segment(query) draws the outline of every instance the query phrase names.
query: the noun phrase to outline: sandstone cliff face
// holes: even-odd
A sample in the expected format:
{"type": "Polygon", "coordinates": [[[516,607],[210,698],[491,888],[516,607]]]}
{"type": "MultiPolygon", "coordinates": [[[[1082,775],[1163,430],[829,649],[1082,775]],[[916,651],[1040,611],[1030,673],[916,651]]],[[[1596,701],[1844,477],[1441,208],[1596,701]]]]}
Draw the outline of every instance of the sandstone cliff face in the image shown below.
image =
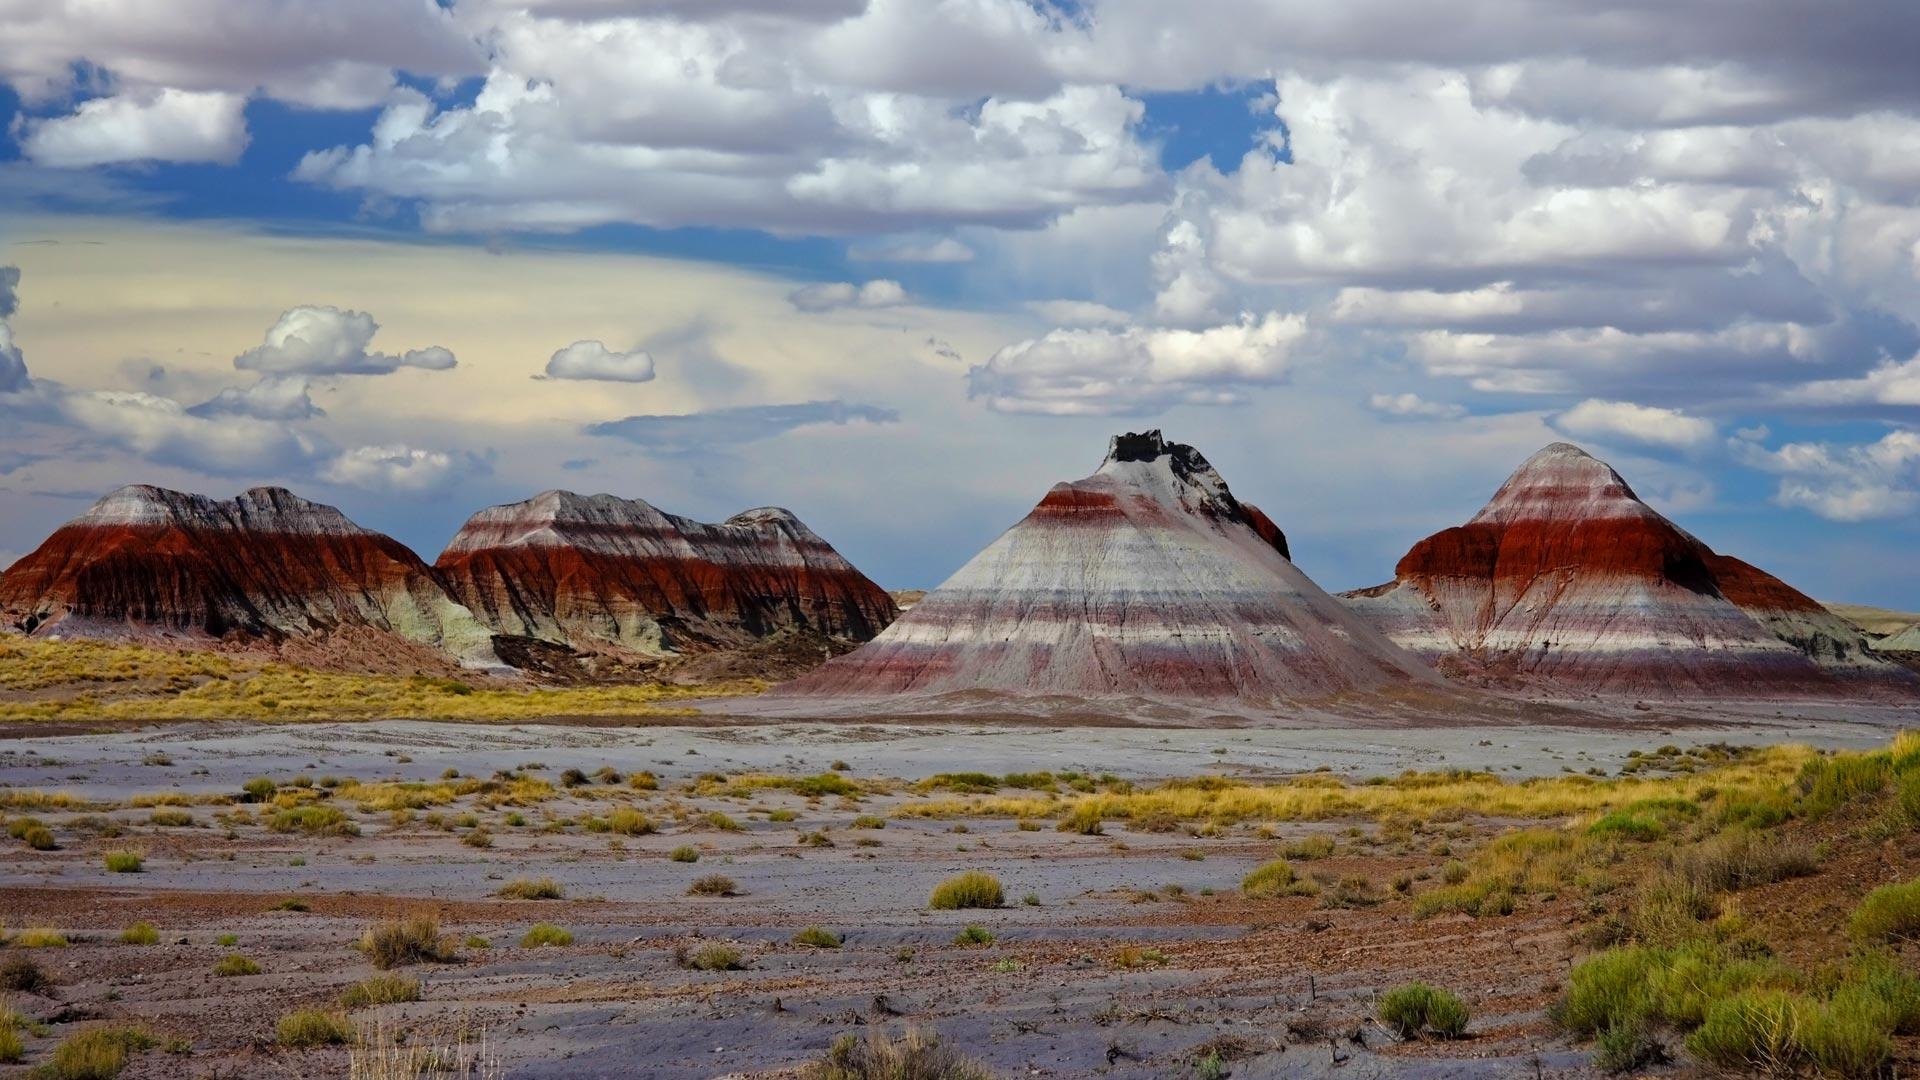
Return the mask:
{"type": "Polygon", "coordinates": [[[1151,433],[1117,436],[1097,473],[1053,488],[1030,513],[867,645],[775,691],[785,695],[858,696],[986,691],[1022,694],[1309,700],[1350,692],[1440,683],[1432,672],[1359,620],[1290,563],[1284,536],[1263,513],[1235,499],[1220,476],[1196,450],[1151,433]]]}
{"type": "Polygon", "coordinates": [[[1646,505],[1614,470],[1568,443],[1549,445],[1521,466],[1473,520],[1419,541],[1398,564],[1392,583],[1345,595],[1349,603],[1395,641],[1453,673],[1535,682],[1564,690],[1669,697],[1753,696],[1780,693],[1834,694],[1910,681],[1873,655],[1856,629],[1793,588],[1743,561],[1716,553],[1646,505]]]}
{"type": "Polygon", "coordinates": [[[865,641],[898,616],[894,601],[789,512],[771,507],[747,511],[715,526],[664,513],[643,501],[551,491],[527,501],[489,509],[472,516],[437,561],[436,568],[455,596],[498,633],[560,642],[582,650],[610,646],[654,654],[698,646],[742,645],[785,629],[807,630],[831,637],[865,641]]]}
{"type": "Polygon", "coordinates": [[[109,494],[0,576],[0,617],[15,630],[44,635],[275,639],[368,628],[448,651],[470,662],[489,662],[489,634],[442,587],[426,564],[396,540],[359,527],[334,508],[308,501],[280,488],[257,488],[225,501],[148,486],[131,486],[109,494]]]}

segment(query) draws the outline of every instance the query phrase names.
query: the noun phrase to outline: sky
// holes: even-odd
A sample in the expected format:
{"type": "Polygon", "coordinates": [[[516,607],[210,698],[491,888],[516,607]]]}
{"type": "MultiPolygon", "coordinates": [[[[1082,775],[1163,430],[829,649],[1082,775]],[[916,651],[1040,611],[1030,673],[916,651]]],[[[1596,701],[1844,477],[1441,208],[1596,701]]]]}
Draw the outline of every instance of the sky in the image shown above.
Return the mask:
{"type": "Polygon", "coordinates": [[[1920,7],[1907,0],[1856,0],[1808,19],[1802,0],[1455,0],[458,0],[0,0],[0,497],[0,565],[12,561],[107,490],[138,481],[221,496],[272,483],[333,504],[432,558],[472,511],[553,488],[612,492],[707,521],[767,503],[790,507],[877,581],[894,588],[934,586],[1060,482],[1090,473],[1113,433],[1154,427],[1199,449],[1287,531],[1298,564],[1332,590],[1381,583],[1414,540],[1471,517],[1510,471],[1547,442],[1571,440],[1613,464],[1647,500],[1704,540],[1825,599],[1920,609],[1920,64],[1920,7]]]}

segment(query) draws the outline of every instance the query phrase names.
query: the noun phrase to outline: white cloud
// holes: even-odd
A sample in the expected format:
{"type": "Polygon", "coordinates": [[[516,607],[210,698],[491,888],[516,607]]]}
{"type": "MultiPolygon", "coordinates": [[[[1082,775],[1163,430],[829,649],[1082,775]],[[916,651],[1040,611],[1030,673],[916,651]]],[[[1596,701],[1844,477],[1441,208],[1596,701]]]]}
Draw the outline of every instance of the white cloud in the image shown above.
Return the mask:
{"type": "Polygon", "coordinates": [[[788,301],[801,311],[818,313],[846,307],[877,308],[901,305],[908,301],[908,296],[898,281],[877,279],[859,285],[844,282],[818,284],[805,286],[788,293],[788,301]]]}
{"type": "Polygon", "coordinates": [[[1069,327],[1088,326],[1122,326],[1132,321],[1127,312],[1088,300],[1029,300],[1024,306],[1056,325],[1069,327]]]}
{"type": "Polygon", "coordinates": [[[60,419],[105,444],[121,447],[152,461],[184,467],[216,475],[259,476],[301,470],[316,461],[324,449],[319,442],[282,423],[236,414],[197,416],[175,400],[147,393],[110,391],[76,392],[48,389],[53,412],[60,419]]]}
{"type": "Polygon", "coordinates": [[[1770,450],[1755,440],[1736,438],[1729,445],[1737,460],[1754,468],[1781,476],[1774,500],[1781,505],[1803,509],[1834,522],[1858,522],[1902,516],[1920,507],[1920,432],[1896,428],[1874,443],[1851,446],[1809,442],[1789,443],[1770,450]]]}
{"type": "Polygon", "coordinates": [[[1622,440],[1653,446],[1681,450],[1697,449],[1713,441],[1718,433],[1712,421],[1687,415],[1676,409],[1646,406],[1628,402],[1587,399],[1549,419],[1555,428],[1572,436],[1601,440],[1622,440]]]}
{"type": "Polygon", "coordinates": [[[614,352],[598,340],[582,340],[573,343],[555,352],[546,366],[543,377],[562,380],[591,380],[638,383],[654,380],[656,374],[654,359],[647,351],[638,349],[627,352],[614,352]]]}
{"type": "Polygon", "coordinates": [[[325,415],[323,411],[310,399],[311,381],[303,376],[266,375],[243,388],[225,388],[212,398],[188,411],[200,416],[237,415],[269,420],[301,420],[325,415]]]}
{"type": "Polygon", "coordinates": [[[219,91],[195,92],[166,88],[150,94],[125,94],[83,101],[70,116],[24,120],[18,136],[22,152],[35,163],[54,167],[71,168],[150,161],[231,164],[237,161],[248,144],[243,96],[219,91]]]}
{"type": "Polygon", "coordinates": [[[369,346],[379,327],[369,314],[324,306],[301,306],[286,310],[267,332],[263,344],[235,358],[235,368],[268,374],[347,375],[387,374],[405,366],[442,371],[456,366],[455,356],[442,346],[431,346],[395,355],[370,351],[369,346]]]}
{"type": "Polygon", "coordinates": [[[388,493],[424,493],[442,490],[462,476],[480,466],[473,458],[445,452],[419,449],[402,444],[357,447],[344,452],[326,462],[319,471],[319,478],[330,483],[388,493]]]}
{"type": "Polygon", "coordinates": [[[1429,401],[1412,392],[1394,394],[1372,394],[1369,399],[1369,407],[1375,411],[1391,417],[1410,419],[1457,419],[1467,414],[1466,408],[1456,403],[1429,401]]]}
{"type": "Polygon", "coordinates": [[[1792,389],[1782,395],[1782,401],[1817,405],[1872,404],[1911,406],[1920,404],[1920,353],[1905,361],[1884,360],[1878,367],[1858,378],[1813,381],[1792,389]]]}
{"type": "Polygon", "coordinates": [[[968,373],[970,396],[981,398],[995,411],[1052,415],[1147,415],[1177,404],[1232,404],[1242,401],[1244,387],[1282,382],[1288,372],[1293,348],[1308,332],[1301,316],[1270,313],[1260,320],[1247,315],[1241,321],[1204,330],[1132,327],[1125,329],[1056,329],[1039,338],[1008,345],[968,373]]]}
{"type": "Polygon", "coordinates": [[[969,262],[975,258],[975,252],[965,244],[951,237],[929,238],[906,238],[865,245],[856,245],[849,250],[849,256],[854,260],[933,264],[969,262]]]}
{"type": "Polygon", "coordinates": [[[30,380],[23,353],[13,338],[11,328],[7,322],[0,320],[0,394],[17,392],[26,388],[30,380]]]}

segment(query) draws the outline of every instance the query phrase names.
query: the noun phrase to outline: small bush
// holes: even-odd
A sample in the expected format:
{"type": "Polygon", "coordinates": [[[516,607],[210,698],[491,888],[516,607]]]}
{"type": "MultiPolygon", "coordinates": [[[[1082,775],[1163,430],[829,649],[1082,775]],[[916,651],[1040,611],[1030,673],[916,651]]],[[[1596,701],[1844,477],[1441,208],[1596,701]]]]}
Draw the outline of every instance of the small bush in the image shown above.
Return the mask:
{"type": "Polygon", "coordinates": [[[1056,827],[1058,831],[1077,833],[1083,835],[1102,835],[1104,831],[1102,819],[1097,805],[1084,802],[1073,807],[1068,813],[1064,815],[1056,827]]]}
{"type": "Polygon", "coordinates": [[[114,850],[106,853],[104,857],[104,865],[109,872],[120,873],[142,873],[144,862],[143,856],[140,852],[129,850],[114,850]]]}
{"type": "Polygon", "coordinates": [[[275,832],[286,833],[298,832],[310,836],[358,836],[360,828],[342,810],[331,806],[307,805],[278,810],[267,821],[268,828],[275,832]]]}
{"type": "Polygon", "coordinates": [[[153,811],[150,815],[150,823],[156,826],[165,827],[191,827],[194,823],[193,815],[188,811],[176,808],[161,808],[153,811]]]}
{"type": "Polygon", "coordinates": [[[816,948],[836,949],[841,947],[842,941],[840,936],[817,926],[812,926],[804,929],[795,935],[793,942],[799,945],[816,948]]]}
{"type": "Polygon", "coordinates": [[[462,837],[462,844],[478,849],[488,849],[492,847],[494,842],[492,834],[486,828],[482,827],[473,829],[462,837]]]}
{"type": "Polygon", "coordinates": [[[59,849],[54,835],[50,829],[41,825],[34,825],[22,831],[20,838],[32,849],[42,851],[50,851],[59,849]]]}
{"type": "Polygon", "coordinates": [[[63,948],[69,946],[69,941],[58,929],[48,928],[29,928],[23,930],[12,939],[12,945],[22,948],[63,948]]]}
{"type": "Polygon", "coordinates": [[[808,1080],[994,1080],[993,1072],[955,1051],[936,1035],[925,1035],[911,1028],[898,1040],[877,1026],[869,1029],[865,1038],[852,1034],[843,1034],[836,1038],[824,1059],[813,1066],[805,1075],[808,1080]]]}
{"type": "Polygon", "coordinates": [[[278,788],[274,781],[265,777],[258,777],[249,780],[243,784],[243,793],[242,802],[255,803],[263,803],[271,801],[277,793],[278,788]]]}
{"type": "Polygon", "coordinates": [[[931,893],[929,907],[936,910],[953,910],[975,908],[999,908],[1005,903],[1003,886],[993,875],[979,871],[968,871],[940,883],[931,893]]]}
{"type": "Polygon", "coordinates": [[[1702,1061],[1731,1070],[1791,1074],[1801,1066],[1805,1056],[1797,1040],[1804,1019],[1802,999],[1781,989],[1746,991],[1714,1002],[1707,1011],[1704,1023],[1686,1039],[1687,1050],[1702,1061]]]}
{"type": "Polygon", "coordinates": [[[586,785],[589,781],[584,771],[578,768],[568,768],[561,773],[561,785],[570,788],[586,785]]]}
{"type": "Polygon", "coordinates": [[[519,944],[521,948],[562,947],[572,945],[575,939],[570,931],[552,924],[543,922],[534,924],[520,940],[519,944]]]}
{"type": "Polygon", "coordinates": [[[1312,861],[1326,858],[1332,854],[1336,845],[1332,838],[1323,834],[1315,834],[1289,842],[1283,847],[1283,855],[1290,860],[1312,861]]]}
{"type": "Polygon", "coordinates": [[[638,791],[653,791],[658,790],[659,784],[657,776],[650,771],[643,770],[632,773],[627,780],[631,789],[638,791]]]}
{"type": "Polygon", "coordinates": [[[246,976],[259,974],[262,968],[254,961],[241,953],[232,953],[218,961],[212,970],[215,976],[224,977],[246,976]]]}
{"type": "Polygon", "coordinates": [[[849,827],[857,829],[885,829],[887,820],[879,816],[868,814],[858,815],[851,823],[849,827]]]}
{"type": "Polygon", "coordinates": [[[1920,939],[1920,880],[1906,883],[1882,886],[1869,893],[1856,908],[1849,920],[1849,933],[1857,941],[1870,944],[1920,939]]]}
{"type": "Polygon", "coordinates": [[[276,1026],[277,1041],[282,1047],[303,1048],[328,1045],[344,1045],[354,1040],[355,1031],[344,1016],[315,1009],[305,1009],[290,1013],[280,1018],[276,1026]]]}
{"type": "Polygon", "coordinates": [[[428,913],[380,922],[368,927],[357,945],[379,971],[424,962],[450,962],[456,958],[451,941],[442,937],[437,916],[428,913]]]}
{"type": "Polygon", "coordinates": [[[737,886],[733,879],[724,875],[714,874],[699,877],[689,886],[688,895],[728,897],[737,895],[737,886]]]}
{"type": "Polygon", "coordinates": [[[23,1059],[25,1051],[24,1043],[13,1022],[15,1018],[0,1009],[0,1064],[17,1064],[23,1059]]]}
{"type": "Polygon", "coordinates": [[[683,863],[697,863],[701,857],[699,849],[692,845],[681,845],[674,848],[670,854],[671,861],[683,863]]]}
{"type": "Polygon", "coordinates": [[[340,995],[340,1005],[348,1009],[416,1001],[420,1000],[420,983],[416,980],[398,976],[379,975],[350,986],[340,995]]]}
{"type": "Polygon", "coordinates": [[[1469,1013],[1463,1002],[1451,992],[1416,981],[1389,991],[1380,998],[1379,1019],[1403,1038],[1432,1036],[1444,1039],[1456,1038],[1463,1034],[1469,1019],[1469,1013]]]}
{"type": "Polygon", "coordinates": [[[22,955],[13,955],[0,964],[0,989],[15,992],[41,994],[52,986],[51,980],[34,960],[22,955]]]}
{"type": "Polygon", "coordinates": [[[40,1071],[49,1080],[113,1080],[124,1069],[129,1055],[149,1049],[155,1044],[154,1039],[143,1029],[135,1027],[94,1027],[74,1034],[60,1044],[40,1071]]]}
{"type": "Polygon", "coordinates": [[[657,831],[657,826],[650,818],[631,807],[620,807],[612,812],[607,819],[610,831],[623,835],[632,836],[650,835],[657,831]]]}
{"type": "Polygon", "coordinates": [[[705,815],[703,819],[710,827],[724,831],[742,831],[743,827],[739,822],[723,812],[714,811],[705,815]]]}
{"type": "Polygon", "coordinates": [[[955,945],[964,947],[992,945],[996,936],[983,927],[976,924],[970,924],[957,934],[953,941],[955,945]]]}
{"type": "Polygon", "coordinates": [[[496,891],[496,895],[501,898],[521,900],[554,900],[565,899],[565,888],[549,876],[538,879],[516,879],[503,885],[496,891]]]}
{"type": "Polygon", "coordinates": [[[1275,860],[1255,869],[1244,877],[1241,886],[1243,894],[1250,898],[1266,898],[1282,896],[1313,895],[1318,893],[1318,886],[1310,881],[1299,879],[1290,864],[1284,860],[1275,860]]]}
{"type": "Polygon", "coordinates": [[[743,958],[739,951],[729,946],[718,944],[707,944],[695,950],[677,952],[676,957],[681,966],[694,970],[711,971],[721,971],[740,970],[744,968],[743,958]]]}
{"type": "Polygon", "coordinates": [[[138,921],[123,930],[120,936],[121,942],[128,945],[147,946],[157,944],[159,940],[159,935],[157,929],[145,921],[138,921]]]}

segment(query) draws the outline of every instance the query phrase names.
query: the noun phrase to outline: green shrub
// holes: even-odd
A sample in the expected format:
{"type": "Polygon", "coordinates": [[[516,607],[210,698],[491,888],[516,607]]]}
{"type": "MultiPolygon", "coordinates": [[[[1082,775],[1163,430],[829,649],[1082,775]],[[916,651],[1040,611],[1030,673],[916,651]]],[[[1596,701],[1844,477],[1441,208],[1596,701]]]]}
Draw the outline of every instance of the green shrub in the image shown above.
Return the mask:
{"type": "Polygon", "coordinates": [[[158,944],[159,936],[157,929],[145,921],[137,921],[123,930],[120,936],[121,943],[131,945],[146,946],[158,944]]]}
{"type": "Polygon", "coordinates": [[[737,886],[733,879],[724,875],[713,874],[699,877],[689,886],[688,895],[730,897],[737,894],[737,886]]]}
{"type": "Polygon", "coordinates": [[[42,851],[50,851],[59,849],[54,835],[50,829],[41,825],[34,825],[22,831],[20,838],[32,849],[42,851]]]}
{"type": "Polygon", "coordinates": [[[1285,845],[1282,852],[1287,860],[1312,861],[1329,857],[1334,851],[1336,844],[1332,837],[1316,833],[1290,842],[1285,845]]]}
{"type": "Polygon", "coordinates": [[[1882,886],[1869,893],[1853,912],[1849,922],[1849,933],[1857,941],[1872,944],[1920,939],[1920,879],[1912,882],[1882,886]]]}
{"type": "Polygon", "coordinates": [[[242,802],[263,803],[271,801],[277,793],[277,785],[271,779],[264,777],[258,777],[249,780],[243,784],[243,793],[242,802]]]}
{"type": "Polygon", "coordinates": [[[1886,753],[1868,754],[1842,754],[1810,760],[1803,767],[1795,785],[1801,794],[1799,810],[1809,818],[1820,819],[1850,802],[1882,791],[1893,777],[1892,761],[1886,753]]]}
{"type": "Polygon", "coordinates": [[[710,827],[724,831],[740,831],[744,828],[739,822],[723,812],[714,811],[704,815],[704,820],[710,827]]]}
{"type": "Polygon", "coordinates": [[[450,940],[441,935],[438,917],[429,913],[382,921],[370,926],[365,930],[357,946],[379,970],[426,962],[450,962],[457,958],[450,940]]]}
{"type": "Polygon", "coordinates": [[[11,941],[14,946],[22,948],[66,948],[70,941],[59,930],[52,928],[28,928],[17,934],[11,941]]]}
{"type": "Polygon", "coordinates": [[[1091,802],[1083,802],[1076,805],[1063,816],[1056,827],[1058,831],[1077,833],[1083,835],[1102,835],[1104,831],[1102,819],[1098,806],[1091,802]]]}
{"type": "Polygon", "coordinates": [[[241,953],[231,953],[216,963],[212,971],[215,976],[226,977],[245,976],[259,974],[262,968],[254,961],[241,953]]]}
{"type": "Polygon", "coordinates": [[[854,818],[850,825],[851,828],[860,829],[885,829],[887,820],[876,815],[864,814],[854,818]]]}
{"type": "Polygon", "coordinates": [[[1414,982],[1389,991],[1381,997],[1378,1010],[1380,1020],[1403,1038],[1432,1036],[1445,1039],[1457,1038],[1464,1032],[1469,1020],[1469,1010],[1456,995],[1421,982],[1414,982]]]}
{"type": "Polygon", "coordinates": [[[837,934],[816,926],[812,926],[804,929],[795,935],[793,942],[799,945],[816,948],[836,949],[841,947],[842,939],[837,934]]]}
{"type": "Polygon", "coordinates": [[[902,1038],[895,1039],[879,1026],[870,1027],[865,1038],[850,1033],[837,1036],[823,1060],[815,1064],[806,1075],[809,1080],[994,1080],[993,1072],[958,1053],[936,1035],[926,1035],[910,1028],[902,1038]]]}
{"type": "Polygon", "coordinates": [[[658,789],[659,785],[657,776],[650,771],[643,770],[632,773],[628,779],[628,784],[633,790],[642,791],[654,791],[658,789]]]}
{"type": "Polygon", "coordinates": [[[534,924],[520,940],[519,944],[521,948],[562,947],[573,944],[574,938],[570,931],[552,924],[543,922],[534,924]]]}
{"type": "Polygon", "coordinates": [[[268,828],[275,832],[286,833],[298,832],[310,836],[358,836],[361,829],[336,806],[307,805],[277,810],[267,821],[268,828]]]}
{"type": "Polygon", "coordinates": [[[1667,1048],[1655,1037],[1651,1025],[1644,1016],[1635,1016],[1615,1023],[1599,1032],[1595,1041],[1593,1065],[1607,1075],[1617,1075],[1639,1071],[1668,1060],[1667,1048]]]}
{"type": "Polygon", "coordinates": [[[1313,895],[1318,893],[1318,885],[1308,880],[1300,879],[1286,860],[1275,860],[1259,867],[1244,876],[1241,886],[1243,894],[1250,898],[1265,898],[1282,896],[1313,895]]]}
{"type": "Polygon", "coordinates": [[[633,836],[649,835],[657,832],[657,826],[648,816],[631,807],[619,807],[608,816],[608,826],[611,831],[622,835],[633,836]]]}
{"type": "Polygon", "coordinates": [[[340,996],[340,1005],[348,1009],[416,1001],[420,1000],[420,983],[416,980],[398,976],[380,975],[362,981],[347,988],[340,996]]]}
{"type": "Polygon", "coordinates": [[[187,810],[176,808],[162,808],[153,810],[150,816],[150,823],[156,826],[165,827],[191,827],[194,823],[193,815],[187,810]]]}
{"type": "Polygon", "coordinates": [[[143,870],[144,860],[142,853],[131,850],[114,850],[104,854],[104,865],[108,871],[118,873],[138,873],[143,870]]]}
{"type": "Polygon", "coordinates": [[[686,863],[695,863],[699,861],[701,854],[698,848],[692,845],[681,845],[674,848],[670,854],[671,861],[686,863]]]}
{"type": "Polygon", "coordinates": [[[565,888],[549,876],[538,879],[516,879],[503,885],[496,891],[496,895],[501,898],[523,900],[554,900],[565,899],[565,888]]]}
{"type": "Polygon", "coordinates": [[[976,924],[970,924],[956,935],[953,943],[958,946],[966,947],[991,945],[995,941],[995,936],[985,928],[976,924]]]}
{"type": "Polygon", "coordinates": [[[1862,996],[1850,993],[1802,1010],[1796,1041],[1817,1072],[1824,1076],[1850,1078],[1867,1078],[1881,1075],[1893,1051],[1891,1030],[1886,1017],[1862,996]]]}
{"type": "Polygon", "coordinates": [[[24,1043],[10,1016],[4,1010],[0,1010],[0,1064],[17,1064],[23,1059],[25,1050],[24,1043]]]}
{"type": "Polygon", "coordinates": [[[277,1041],[282,1047],[303,1048],[328,1045],[344,1045],[354,1040],[355,1032],[344,1016],[315,1009],[303,1009],[282,1016],[276,1026],[277,1041]]]}
{"type": "Polygon", "coordinates": [[[86,1029],[71,1036],[56,1047],[48,1062],[37,1071],[48,1080],[113,1080],[125,1068],[129,1055],[149,1049],[156,1044],[153,1037],[142,1028],[122,1026],[105,1026],[86,1029]]]}
{"type": "Polygon", "coordinates": [[[1002,885],[993,875],[980,871],[967,871],[940,883],[930,894],[929,907],[936,910],[951,910],[975,908],[997,908],[1003,906],[1005,901],[1002,885]]]}
{"type": "Polygon", "coordinates": [[[1805,1020],[1803,1000],[1789,992],[1769,989],[1747,991],[1715,1001],[1709,1006],[1703,1024],[1685,1039],[1688,1051],[1700,1060],[1729,1070],[1783,1074],[1795,1072],[1806,1058],[1798,1040],[1805,1020]]]}
{"type": "Polygon", "coordinates": [[[677,954],[681,965],[692,970],[715,971],[740,970],[744,968],[743,955],[736,949],[722,944],[707,944],[693,951],[677,954]]]}

